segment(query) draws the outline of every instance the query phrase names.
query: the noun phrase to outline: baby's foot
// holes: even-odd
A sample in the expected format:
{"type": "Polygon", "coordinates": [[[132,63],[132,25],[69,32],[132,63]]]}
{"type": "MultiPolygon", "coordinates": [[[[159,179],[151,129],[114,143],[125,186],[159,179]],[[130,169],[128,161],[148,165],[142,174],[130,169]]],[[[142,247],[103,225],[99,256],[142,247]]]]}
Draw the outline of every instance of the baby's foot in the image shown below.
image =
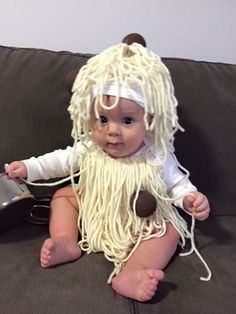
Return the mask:
{"type": "Polygon", "coordinates": [[[50,238],[46,240],[45,241],[41,249],[40,259],[41,265],[42,267],[46,268],[55,265],[75,260],[79,258],[81,254],[81,250],[77,243],[66,237],[60,237],[56,238],[50,238]]]}
{"type": "Polygon", "coordinates": [[[164,278],[164,274],[161,270],[155,269],[123,269],[117,276],[112,279],[112,286],[114,290],[118,293],[122,295],[142,302],[150,300],[155,295],[159,281],[164,278]]]}

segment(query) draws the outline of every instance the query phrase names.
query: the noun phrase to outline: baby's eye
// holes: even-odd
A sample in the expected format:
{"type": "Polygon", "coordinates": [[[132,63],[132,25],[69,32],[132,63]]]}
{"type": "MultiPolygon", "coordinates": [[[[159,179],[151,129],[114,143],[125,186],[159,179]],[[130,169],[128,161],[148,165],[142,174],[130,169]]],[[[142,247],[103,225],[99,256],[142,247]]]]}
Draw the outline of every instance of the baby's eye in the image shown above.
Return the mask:
{"type": "Polygon", "coordinates": [[[126,124],[132,124],[134,121],[135,120],[131,117],[127,117],[123,118],[123,123],[126,124]]]}
{"type": "Polygon", "coordinates": [[[102,124],[104,124],[108,122],[108,119],[104,116],[99,116],[99,122],[102,124]]]}

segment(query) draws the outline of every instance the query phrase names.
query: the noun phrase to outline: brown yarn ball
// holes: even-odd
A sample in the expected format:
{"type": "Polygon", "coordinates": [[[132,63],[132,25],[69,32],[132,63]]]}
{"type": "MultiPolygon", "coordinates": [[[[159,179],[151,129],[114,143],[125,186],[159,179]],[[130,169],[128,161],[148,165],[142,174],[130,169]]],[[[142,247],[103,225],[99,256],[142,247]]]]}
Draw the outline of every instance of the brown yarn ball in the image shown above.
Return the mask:
{"type": "Polygon", "coordinates": [[[127,35],[123,38],[122,43],[127,43],[125,44],[131,45],[132,43],[136,43],[140,44],[145,47],[146,47],[146,42],[142,35],[141,35],[137,33],[131,33],[127,35]]]}
{"type": "MultiPolygon", "coordinates": [[[[136,33],[130,33],[123,38],[122,42],[127,44],[130,45],[133,43],[138,43],[145,47],[146,47],[146,42],[144,38],[140,34],[136,33]]],[[[65,85],[70,94],[72,94],[72,88],[76,77],[79,71],[79,69],[73,69],[75,70],[71,70],[66,76],[65,81],[65,85]]]]}
{"type": "MultiPolygon", "coordinates": [[[[146,191],[140,191],[136,202],[136,213],[138,217],[142,218],[146,218],[152,216],[155,211],[157,207],[157,203],[155,198],[150,192],[146,191]]],[[[133,205],[135,197],[135,193],[134,193],[131,198],[130,203],[131,209],[133,209],[133,205]]]]}

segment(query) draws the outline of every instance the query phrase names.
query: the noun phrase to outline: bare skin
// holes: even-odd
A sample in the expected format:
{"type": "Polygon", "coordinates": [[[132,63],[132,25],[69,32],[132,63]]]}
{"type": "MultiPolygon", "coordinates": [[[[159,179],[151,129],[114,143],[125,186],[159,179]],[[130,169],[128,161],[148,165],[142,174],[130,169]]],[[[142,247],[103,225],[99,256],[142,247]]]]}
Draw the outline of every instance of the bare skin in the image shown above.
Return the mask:
{"type": "Polygon", "coordinates": [[[46,268],[55,265],[72,261],[78,259],[81,255],[81,250],[77,242],[78,240],[78,229],[77,225],[78,213],[78,207],[76,199],[72,189],[68,187],[60,189],[56,192],[52,200],[51,205],[51,210],[49,231],[51,237],[45,241],[41,249],[40,258],[41,266],[46,268]]]}
{"type": "MultiPolygon", "coordinates": [[[[179,235],[175,228],[169,223],[165,235],[159,238],[155,238],[141,242],[137,249],[128,261],[120,273],[112,279],[112,287],[118,294],[143,302],[151,300],[157,291],[159,282],[164,279],[164,274],[163,269],[166,267],[176,250],[179,239],[179,235]]],[[[77,219],[78,217],[78,205],[74,194],[71,188],[67,187],[59,190],[54,195],[51,206],[50,229],[50,233],[51,237],[45,241],[42,247],[40,256],[41,266],[46,268],[51,266],[76,260],[81,256],[81,250],[77,243],[78,235],[77,219]]],[[[207,218],[209,213],[209,205],[207,199],[202,193],[196,192],[184,198],[184,203],[187,209],[195,215],[197,219],[202,220],[207,218]]]]}
{"type": "MultiPolygon", "coordinates": [[[[164,237],[143,241],[131,257],[123,269],[112,281],[112,288],[121,295],[143,302],[151,299],[155,294],[157,290],[159,282],[164,278],[164,274],[162,270],[167,264],[176,250],[179,236],[175,229],[169,224],[166,233],[164,237]]],[[[75,260],[81,256],[81,250],[77,244],[78,232],[77,223],[78,209],[76,200],[74,195],[72,189],[68,187],[57,191],[53,199],[50,222],[50,233],[51,237],[45,241],[42,247],[40,256],[41,266],[47,268],[59,264],[75,260]],[[63,210],[59,213],[60,207],[64,209],[66,205],[67,210],[65,216],[63,210]],[[57,202],[60,202],[60,206],[58,206],[57,202]],[[63,225],[59,222],[60,218],[63,225]]]]}
{"type": "Polygon", "coordinates": [[[112,288],[118,293],[122,295],[142,302],[150,300],[155,295],[160,280],[164,279],[164,272],[162,271],[166,266],[175,252],[179,239],[179,235],[173,226],[169,223],[166,233],[163,237],[150,239],[142,242],[122,270],[112,281],[112,288]]]}

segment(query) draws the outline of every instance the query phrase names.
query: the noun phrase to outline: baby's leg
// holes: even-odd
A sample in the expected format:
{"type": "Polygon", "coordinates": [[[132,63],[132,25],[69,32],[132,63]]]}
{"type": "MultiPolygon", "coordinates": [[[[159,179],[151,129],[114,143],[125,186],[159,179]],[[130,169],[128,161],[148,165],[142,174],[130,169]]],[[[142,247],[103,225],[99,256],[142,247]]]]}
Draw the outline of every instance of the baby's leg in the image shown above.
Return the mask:
{"type": "Polygon", "coordinates": [[[142,302],[150,300],[155,295],[159,281],[164,278],[163,270],[170,260],[176,250],[179,238],[179,235],[174,227],[170,224],[168,224],[166,233],[163,237],[155,238],[141,242],[138,248],[130,258],[120,273],[112,279],[112,288],[118,293],[122,295],[142,302]]]}
{"type": "Polygon", "coordinates": [[[46,268],[54,265],[67,262],[72,261],[80,257],[81,253],[81,250],[77,243],[78,239],[78,228],[77,224],[78,216],[78,206],[75,195],[71,187],[67,187],[58,190],[54,195],[51,204],[51,208],[49,228],[50,236],[44,243],[41,250],[40,258],[41,266],[46,268]]]}

